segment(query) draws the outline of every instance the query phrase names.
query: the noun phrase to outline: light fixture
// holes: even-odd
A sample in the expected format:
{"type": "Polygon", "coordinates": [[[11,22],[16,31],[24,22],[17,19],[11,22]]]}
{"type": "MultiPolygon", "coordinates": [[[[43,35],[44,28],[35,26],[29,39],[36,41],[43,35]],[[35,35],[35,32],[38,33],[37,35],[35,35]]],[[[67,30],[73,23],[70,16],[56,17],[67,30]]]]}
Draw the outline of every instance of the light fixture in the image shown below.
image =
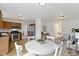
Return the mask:
{"type": "Polygon", "coordinates": [[[63,20],[64,18],[63,14],[62,16],[61,14],[60,19],[63,20]]]}
{"type": "Polygon", "coordinates": [[[37,5],[44,6],[47,4],[43,2],[39,2],[41,3],[37,3],[37,5]]]}
{"type": "Polygon", "coordinates": [[[41,3],[39,3],[39,5],[44,6],[47,4],[43,2],[41,3]]]}
{"type": "Polygon", "coordinates": [[[22,15],[18,15],[18,19],[21,20],[23,19],[22,15]]]}

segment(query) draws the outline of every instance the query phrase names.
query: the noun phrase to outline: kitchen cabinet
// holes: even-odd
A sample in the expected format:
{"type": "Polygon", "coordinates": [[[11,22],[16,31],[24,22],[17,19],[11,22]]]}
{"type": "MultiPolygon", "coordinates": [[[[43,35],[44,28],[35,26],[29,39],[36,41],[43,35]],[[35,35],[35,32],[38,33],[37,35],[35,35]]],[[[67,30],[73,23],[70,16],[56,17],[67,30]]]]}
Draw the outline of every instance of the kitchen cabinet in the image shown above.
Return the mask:
{"type": "Polygon", "coordinates": [[[9,51],[9,36],[3,36],[1,37],[0,38],[0,55],[4,55],[8,53],[9,51]]]}
{"type": "Polygon", "coordinates": [[[4,21],[2,19],[2,11],[0,9],[0,29],[11,29],[16,28],[17,29],[21,29],[21,23],[14,22],[4,21]]]}
{"type": "Polygon", "coordinates": [[[10,29],[11,27],[11,23],[9,22],[4,21],[3,24],[3,29],[10,29]]]}
{"type": "Polygon", "coordinates": [[[2,11],[0,9],[0,20],[2,20],[2,11]]]}
{"type": "Polygon", "coordinates": [[[11,22],[10,24],[11,26],[11,30],[12,28],[21,29],[21,23],[11,22]]]}
{"type": "Polygon", "coordinates": [[[0,9],[0,28],[3,28],[3,24],[2,17],[2,11],[0,9]]]}
{"type": "Polygon", "coordinates": [[[0,29],[4,28],[3,27],[3,22],[4,21],[0,20],[0,29]]]}
{"type": "Polygon", "coordinates": [[[11,29],[16,28],[17,29],[21,29],[21,23],[12,22],[4,21],[3,24],[3,29],[11,29]]]}

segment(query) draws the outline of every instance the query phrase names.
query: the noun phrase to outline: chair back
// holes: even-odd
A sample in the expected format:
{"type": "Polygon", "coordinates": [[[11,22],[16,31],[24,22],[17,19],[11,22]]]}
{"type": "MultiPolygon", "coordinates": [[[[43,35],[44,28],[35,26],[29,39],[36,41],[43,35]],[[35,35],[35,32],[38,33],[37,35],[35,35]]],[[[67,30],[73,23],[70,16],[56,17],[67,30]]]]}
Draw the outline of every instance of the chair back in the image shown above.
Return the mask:
{"type": "Polygon", "coordinates": [[[60,46],[57,46],[55,50],[54,56],[57,56],[58,51],[58,47],[60,46]]]}
{"type": "Polygon", "coordinates": [[[22,51],[22,46],[17,44],[17,42],[15,42],[15,43],[16,55],[19,56],[21,55],[22,51]]]}
{"type": "Polygon", "coordinates": [[[58,56],[61,56],[62,52],[63,45],[63,41],[61,41],[61,43],[59,45],[59,49],[58,56]]]}
{"type": "Polygon", "coordinates": [[[62,52],[63,42],[61,40],[61,44],[59,44],[56,48],[54,56],[61,56],[62,52]]]}

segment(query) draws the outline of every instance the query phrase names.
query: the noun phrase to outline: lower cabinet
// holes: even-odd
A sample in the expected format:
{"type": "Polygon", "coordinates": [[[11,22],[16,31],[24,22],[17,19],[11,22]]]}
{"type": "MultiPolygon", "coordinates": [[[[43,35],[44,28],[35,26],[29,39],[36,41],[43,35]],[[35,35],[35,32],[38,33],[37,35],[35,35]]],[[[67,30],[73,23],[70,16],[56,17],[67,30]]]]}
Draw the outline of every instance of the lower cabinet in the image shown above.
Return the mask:
{"type": "Polygon", "coordinates": [[[9,51],[9,36],[2,36],[4,37],[0,37],[0,55],[6,55],[9,51]]]}

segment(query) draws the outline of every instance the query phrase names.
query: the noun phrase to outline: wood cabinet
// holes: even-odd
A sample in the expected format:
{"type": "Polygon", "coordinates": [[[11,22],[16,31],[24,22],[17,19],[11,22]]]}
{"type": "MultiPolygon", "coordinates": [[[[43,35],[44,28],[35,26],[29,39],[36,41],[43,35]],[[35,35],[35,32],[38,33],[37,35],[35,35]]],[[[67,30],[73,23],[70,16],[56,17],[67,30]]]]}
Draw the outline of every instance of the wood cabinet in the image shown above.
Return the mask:
{"type": "Polygon", "coordinates": [[[17,29],[21,29],[21,23],[12,22],[4,21],[3,24],[3,29],[11,29],[16,28],[17,29]]]}
{"type": "Polygon", "coordinates": [[[4,21],[3,24],[3,29],[10,29],[11,27],[11,23],[9,22],[4,21]]]}
{"type": "Polygon", "coordinates": [[[2,19],[2,11],[0,9],[0,29],[12,29],[13,27],[17,29],[21,29],[21,23],[14,22],[4,21],[2,19]]]}
{"type": "Polygon", "coordinates": [[[0,20],[0,29],[4,28],[3,27],[3,22],[4,21],[0,20]]]}
{"type": "Polygon", "coordinates": [[[0,20],[2,20],[2,11],[0,9],[0,20]]]}
{"type": "Polygon", "coordinates": [[[3,24],[2,17],[2,11],[0,9],[0,28],[3,28],[3,24]]]}
{"type": "Polygon", "coordinates": [[[11,27],[12,28],[21,29],[21,23],[12,22],[10,23],[11,27]]]}
{"type": "Polygon", "coordinates": [[[0,38],[0,55],[4,55],[8,53],[9,49],[9,36],[3,36],[1,37],[0,38]]]}

